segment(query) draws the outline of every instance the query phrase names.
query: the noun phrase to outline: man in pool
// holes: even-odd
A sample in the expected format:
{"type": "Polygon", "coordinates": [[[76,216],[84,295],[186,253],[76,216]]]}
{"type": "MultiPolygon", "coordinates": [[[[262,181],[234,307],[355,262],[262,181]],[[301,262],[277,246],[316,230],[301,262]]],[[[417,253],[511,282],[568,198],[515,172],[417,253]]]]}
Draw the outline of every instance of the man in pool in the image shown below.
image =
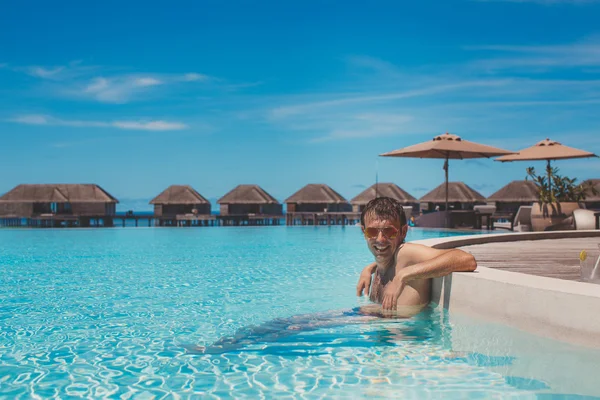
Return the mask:
{"type": "Polygon", "coordinates": [[[370,323],[381,320],[381,316],[388,318],[402,318],[411,317],[421,312],[429,304],[431,278],[443,276],[452,272],[476,270],[476,262],[472,255],[460,250],[439,250],[416,244],[404,243],[408,228],[403,208],[398,202],[390,198],[377,198],[368,203],[361,216],[361,225],[369,248],[375,257],[375,262],[366,267],[361,274],[357,288],[357,295],[370,294],[371,300],[382,305],[364,306],[357,310],[339,312],[335,311],[315,314],[300,315],[272,320],[257,326],[244,327],[230,337],[225,337],[208,346],[192,346],[188,348],[189,353],[218,354],[239,351],[261,344],[278,342],[289,336],[321,329],[354,324],[370,323]],[[374,281],[371,285],[373,272],[375,275],[374,281]]]}
{"type": "Polygon", "coordinates": [[[365,267],[360,276],[357,287],[357,296],[368,295],[373,302],[381,304],[381,308],[372,306],[362,307],[361,310],[366,313],[380,313],[386,316],[409,317],[420,312],[430,302],[431,279],[444,276],[454,272],[473,272],[477,266],[475,258],[470,254],[459,249],[441,250],[418,244],[404,243],[408,228],[407,221],[402,205],[392,198],[380,197],[370,201],[365,207],[361,215],[361,226],[369,249],[375,258],[374,262],[365,267]]]}

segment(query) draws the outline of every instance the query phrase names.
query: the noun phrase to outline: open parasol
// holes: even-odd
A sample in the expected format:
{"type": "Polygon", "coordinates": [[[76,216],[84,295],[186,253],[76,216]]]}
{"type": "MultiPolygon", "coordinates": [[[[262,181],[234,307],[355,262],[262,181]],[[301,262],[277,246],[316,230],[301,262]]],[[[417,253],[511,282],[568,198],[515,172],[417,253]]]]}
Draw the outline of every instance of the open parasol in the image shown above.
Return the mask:
{"type": "Polygon", "coordinates": [[[547,138],[532,146],[524,149],[514,154],[507,155],[496,158],[495,161],[505,162],[518,161],[526,161],[547,160],[547,165],[548,183],[551,191],[552,189],[552,183],[550,179],[551,169],[551,160],[568,159],[595,157],[599,157],[593,153],[563,145],[560,143],[547,138]]]}
{"type": "Polygon", "coordinates": [[[450,133],[446,133],[441,135],[435,136],[432,140],[385,153],[380,155],[384,157],[430,158],[435,159],[444,159],[445,183],[445,200],[446,226],[449,227],[448,196],[448,179],[449,159],[461,159],[489,158],[502,155],[512,154],[513,152],[490,146],[464,140],[458,136],[450,133]]]}

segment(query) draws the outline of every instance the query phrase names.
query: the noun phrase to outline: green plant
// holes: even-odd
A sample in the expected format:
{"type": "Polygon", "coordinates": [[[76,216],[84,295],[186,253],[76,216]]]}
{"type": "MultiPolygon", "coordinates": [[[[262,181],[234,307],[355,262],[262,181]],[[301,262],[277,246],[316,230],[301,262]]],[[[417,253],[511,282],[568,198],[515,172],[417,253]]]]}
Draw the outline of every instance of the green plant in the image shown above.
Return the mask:
{"type": "Polygon", "coordinates": [[[587,195],[598,193],[593,184],[588,181],[578,184],[576,178],[569,178],[558,174],[559,170],[548,165],[546,169],[546,176],[537,176],[533,167],[527,168],[527,174],[526,181],[529,176],[538,188],[538,201],[542,204],[566,202],[577,202],[584,201],[587,195]]]}

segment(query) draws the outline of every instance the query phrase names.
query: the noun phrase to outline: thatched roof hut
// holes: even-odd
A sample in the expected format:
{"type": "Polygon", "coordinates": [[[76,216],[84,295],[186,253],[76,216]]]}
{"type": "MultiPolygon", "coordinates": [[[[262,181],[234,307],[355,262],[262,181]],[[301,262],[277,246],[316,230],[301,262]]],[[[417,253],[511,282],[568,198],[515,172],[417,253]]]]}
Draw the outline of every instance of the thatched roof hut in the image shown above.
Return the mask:
{"type": "Polygon", "coordinates": [[[157,196],[149,202],[154,206],[154,214],[157,216],[175,216],[181,214],[211,214],[211,205],[209,201],[189,185],[171,185],[157,196]]]}
{"type": "MultiPolygon", "coordinates": [[[[450,208],[459,209],[471,209],[476,204],[485,204],[486,200],[481,194],[462,182],[449,182],[448,187],[448,200],[450,208]]],[[[430,210],[436,206],[439,206],[442,211],[445,206],[446,193],[445,190],[445,183],[443,183],[420,198],[419,201],[421,204],[426,203],[430,210]]]]}
{"type": "Polygon", "coordinates": [[[417,199],[407,192],[395,184],[391,183],[377,183],[368,188],[353,198],[350,202],[353,207],[353,211],[357,212],[361,212],[365,205],[370,201],[376,197],[389,197],[399,201],[402,205],[413,206],[419,205],[417,199]]]}
{"type": "Polygon", "coordinates": [[[98,185],[94,184],[20,184],[7,193],[0,197],[0,201],[31,202],[77,202],[100,203],[118,203],[117,199],[111,195],[98,185]]]}
{"type": "Polygon", "coordinates": [[[286,198],[285,203],[294,203],[298,204],[311,203],[349,203],[346,199],[337,192],[327,185],[323,184],[308,184],[296,192],[287,199],[286,198]]]}
{"type": "Polygon", "coordinates": [[[532,203],[538,200],[538,190],[536,185],[533,181],[525,180],[519,180],[517,181],[513,181],[503,187],[487,198],[488,203],[489,202],[532,203]]]}
{"type": "Polygon", "coordinates": [[[525,180],[519,180],[511,182],[500,189],[487,198],[487,203],[495,203],[497,211],[515,212],[523,205],[530,205],[538,200],[538,191],[537,187],[533,181],[525,180]]]}
{"type": "Polygon", "coordinates": [[[40,214],[69,215],[80,216],[91,215],[95,216],[114,215],[116,210],[117,199],[98,185],[94,184],[21,184],[0,197],[0,215],[7,216],[31,217],[40,214]]]}
{"type": "Polygon", "coordinates": [[[282,215],[282,204],[258,185],[251,185],[246,184],[237,186],[218,200],[217,202],[220,206],[220,215],[230,215],[234,214],[239,215],[247,214],[270,215],[282,215]]]}
{"type": "Polygon", "coordinates": [[[337,192],[327,185],[323,184],[308,184],[296,192],[287,199],[285,201],[288,213],[293,212],[350,212],[352,208],[349,202],[337,192]]]}

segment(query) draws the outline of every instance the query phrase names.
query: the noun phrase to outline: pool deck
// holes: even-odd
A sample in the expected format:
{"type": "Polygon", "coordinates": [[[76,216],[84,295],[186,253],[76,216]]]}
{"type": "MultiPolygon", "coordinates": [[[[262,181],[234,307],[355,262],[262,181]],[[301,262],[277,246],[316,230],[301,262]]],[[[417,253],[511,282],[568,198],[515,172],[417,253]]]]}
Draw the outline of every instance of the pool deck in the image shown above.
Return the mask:
{"type": "Polygon", "coordinates": [[[539,276],[577,281],[580,279],[580,268],[579,255],[582,250],[593,250],[598,251],[599,237],[588,237],[586,238],[569,238],[538,240],[527,240],[516,242],[508,242],[479,244],[459,247],[475,256],[479,266],[512,272],[516,272],[539,276]]]}
{"type": "Polygon", "coordinates": [[[459,248],[474,255],[478,264],[477,271],[469,273],[455,273],[432,281],[432,303],[449,311],[477,316],[490,321],[510,326],[542,336],[578,345],[600,348],[600,318],[593,318],[594,310],[600,310],[600,284],[580,281],[579,253],[583,250],[596,250],[600,241],[600,230],[585,231],[537,232],[459,236],[418,241],[419,243],[442,249],[459,248]]]}

